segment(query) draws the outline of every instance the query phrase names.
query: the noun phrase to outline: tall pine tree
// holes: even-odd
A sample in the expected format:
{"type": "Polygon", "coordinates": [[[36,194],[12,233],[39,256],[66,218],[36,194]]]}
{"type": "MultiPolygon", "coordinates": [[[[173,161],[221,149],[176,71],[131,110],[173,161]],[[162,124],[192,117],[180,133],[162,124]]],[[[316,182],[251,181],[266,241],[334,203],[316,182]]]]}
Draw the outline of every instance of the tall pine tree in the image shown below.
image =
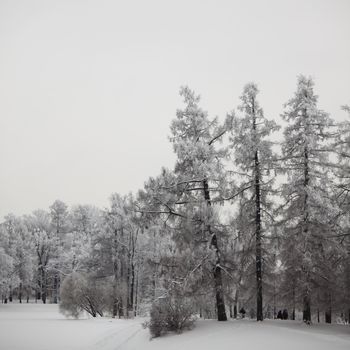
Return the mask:
{"type": "Polygon", "coordinates": [[[314,93],[312,79],[302,76],[298,78],[297,90],[293,98],[286,103],[285,112],[281,115],[287,124],[284,130],[284,140],[282,144],[283,167],[287,174],[287,181],[282,188],[282,195],[284,199],[283,210],[284,233],[283,254],[283,261],[286,271],[294,270],[294,279],[298,289],[298,297],[302,304],[303,314],[303,320],[307,323],[311,323],[311,313],[312,297],[314,290],[317,285],[322,273],[320,266],[322,261],[327,253],[324,249],[326,243],[325,238],[331,229],[332,219],[335,210],[329,192],[331,181],[329,176],[328,143],[330,136],[329,127],[333,124],[328,114],[317,108],[317,97],[314,93]]]}
{"type": "Polygon", "coordinates": [[[256,291],[257,321],[263,321],[263,278],[262,274],[263,254],[262,240],[264,232],[268,229],[270,219],[269,212],[271,208],[271,202],[269,198],[272,192],[273,174],[274,161],[275,157],[272,148],[272,143],[268,138],[272,132],[279,128],[274,121],[270,121],[266,119],[257,99],[258,89],[254,83],[250,83],[245,86],[241,99],[242,103],[238,108],[242,113],[241,117],[234,117],[234,133],[231,139],[234,150],[235,162],[238,169],[238,174],[243,178],[242,189],[250,193],[246,198],[247,203],[244,205],[250,214],[250,219],[247,224],[251,226],[251,230],[255,237],[255,257],[256,291]]]}

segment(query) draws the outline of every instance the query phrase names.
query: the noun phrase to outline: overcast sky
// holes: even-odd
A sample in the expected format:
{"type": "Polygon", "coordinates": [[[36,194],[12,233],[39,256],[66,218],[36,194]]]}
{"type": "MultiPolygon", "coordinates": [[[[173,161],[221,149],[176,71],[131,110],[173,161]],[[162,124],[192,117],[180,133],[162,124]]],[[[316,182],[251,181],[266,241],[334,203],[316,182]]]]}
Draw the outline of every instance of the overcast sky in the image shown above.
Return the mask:
{"type": "Polygon", "coordinates": [[[69,205],[81,203],[105,207],[112,192],[126,193],[138,190],[149,176],[156,176],[162,166],[172,167],[175,159],[168,139],[170,123],[181,103],[178,93],[179,87],[186,84],[201,94],[203,107],[212,115],[224,117],[226,113],[236,107],[244,84],[254,80],[261,90],[260,101],[267,117],[278,119],[283,105],[292,95],[296,86],[296,78],[299,73],[314,76],[320,107],[339,120],[346,117],[339,106],[350,102],[350,0],[237,1],[173,0],[122,1],[86,0],[0,0],[0,219],[9,212],[21,215],[38,208],[47,209],[55,199],[61,199],[69,205]]]}

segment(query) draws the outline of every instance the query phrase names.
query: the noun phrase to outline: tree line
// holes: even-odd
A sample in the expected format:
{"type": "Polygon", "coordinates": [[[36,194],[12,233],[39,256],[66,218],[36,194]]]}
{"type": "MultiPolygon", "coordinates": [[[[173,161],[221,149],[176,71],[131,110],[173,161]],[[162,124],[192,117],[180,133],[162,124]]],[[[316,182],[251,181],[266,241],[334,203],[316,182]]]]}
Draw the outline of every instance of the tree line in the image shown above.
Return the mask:
{"type": "MultiPolygon", "coordinates": [[[[259,91],[255,83],[245,85],[236,111],[229,112],[224,121],[211,117],[200,106],[200,97],[186,86],[179,91],[185,103],[171,123],[169,140],[176,155],[174,169],[162,169],[158,176],[149,178],[136,195],[111,195],[109,207],[104,209],[83,205],[69,207],[57,199],[47,211],[39,210],[24,216],[7,215],[0,226],[0,292],[4,303],[15,299],[60,303],[61,311],[77,317],[83,309],[95,317],[107,313],[115,317],[128,317],[153,312],[159,319],[159,308],[167,306],[189,317],[194,314],[223,321],[230,317],[236,318],[240,309],[260,322],[265,318],[276,318],[279,310],[284,310],[291,319],[301,318],[307,323],[322,319],[329,323],[337,318],[350,322],[350,217],[349,213],[350,169],[350,121],[336,122],[325,112],[319,109],[312,79],[300,75],[295,93],[285,105],[282,115],[283,129],[274,120],[266,118],[258,98],[259,91]]],[[[349,106],[342,109],[350,114],[349,106]]]]}

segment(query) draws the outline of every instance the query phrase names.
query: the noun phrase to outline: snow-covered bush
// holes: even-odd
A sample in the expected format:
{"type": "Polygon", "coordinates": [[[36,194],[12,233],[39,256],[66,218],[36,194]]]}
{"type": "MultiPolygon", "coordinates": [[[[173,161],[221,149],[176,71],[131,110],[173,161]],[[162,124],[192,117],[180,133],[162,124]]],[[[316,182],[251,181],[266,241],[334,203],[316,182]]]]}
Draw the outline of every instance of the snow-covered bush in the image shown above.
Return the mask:
{"type": "Polygon", "coordinates": [[[193,326],[196,319],[193,303],[188,298],[176,296],[167,296],[169,297],[157,299],[152,305],[150,316],[149,328],[152,337],[158,337],[169,331],[180,332],[185,329],[191,329],[193,326]]]}
{"type": "Polygon", "coordinates": [[[102,287],[98,285],[95,281],[84,274],[73,272],[65,278],[62,284],[60,294],[61,298],[61,302],[59,306],[60,310],[64,315],[77,318],[84,310],[94,317],[98,315],[103,316],[104,302],[104,295],[102,287]]]}

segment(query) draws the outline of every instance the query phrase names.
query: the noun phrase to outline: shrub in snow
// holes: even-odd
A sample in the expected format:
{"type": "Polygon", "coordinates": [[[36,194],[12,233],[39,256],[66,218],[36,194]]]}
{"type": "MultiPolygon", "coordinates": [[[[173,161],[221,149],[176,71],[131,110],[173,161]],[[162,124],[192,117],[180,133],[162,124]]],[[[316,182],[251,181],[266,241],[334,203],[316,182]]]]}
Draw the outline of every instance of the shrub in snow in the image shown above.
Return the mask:
{"type": "Polygon", "coordinates": [[[77,318],[84,310],[94,317],[98,315],[103,316],[104,300],[102,288],[97,285],[96,282],[84,274],[73,272],[65,278],[62,284],[60,294],[61,298],[61,302],[59,306],[61,312],[67,316],[72,316],[77,318]]]}
{"type": "Polygon", "coordinates": [[[192,328],[196,319],[193,303],[188,298],[177,296],[167,296],[169,297],[157,299],[152,305],[150,313],[150,321],[148,325],[152,337],[158,337],[169,331],[174,331],[179,333],[183,330],[192,328]]]}
{"type": "Polygon", "coordinates": [[[246,313],[245,309],[242,307],[239,312],[240,313],[242,318],[244,318],[246,313]]]}

